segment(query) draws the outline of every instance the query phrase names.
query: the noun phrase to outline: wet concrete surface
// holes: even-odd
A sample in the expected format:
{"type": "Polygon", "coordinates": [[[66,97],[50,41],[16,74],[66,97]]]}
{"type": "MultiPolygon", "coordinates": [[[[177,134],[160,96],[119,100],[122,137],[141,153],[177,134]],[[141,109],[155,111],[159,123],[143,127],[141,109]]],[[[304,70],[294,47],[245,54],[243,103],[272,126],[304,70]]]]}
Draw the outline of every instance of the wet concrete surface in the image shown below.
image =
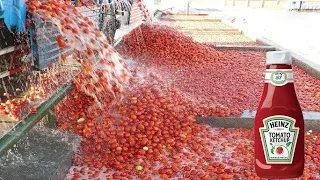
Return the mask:
{"type": "Polygon", "coordinates": [[[80,138],[73,134],[43,127],[37,127],[39,128],[34,128],[23,138],[5,155],[0,158],[0,180],[62,180],[71,166],[74,154],[80,144],[80,138]]]}

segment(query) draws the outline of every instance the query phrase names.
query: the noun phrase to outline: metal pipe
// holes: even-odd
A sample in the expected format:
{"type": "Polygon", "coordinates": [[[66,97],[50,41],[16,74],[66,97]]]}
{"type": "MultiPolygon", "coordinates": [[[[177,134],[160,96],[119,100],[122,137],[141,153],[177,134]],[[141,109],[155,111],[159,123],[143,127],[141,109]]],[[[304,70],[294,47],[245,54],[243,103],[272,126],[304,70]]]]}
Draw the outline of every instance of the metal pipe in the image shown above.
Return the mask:
{"type": "Polygon", "coordinates": [[[275,51],[276,49],[275,47],[271,46],[249,46],[241,45],[243,46],[239,45],[207,45],[210,47],[215,49],[219,49],[224,50],[222,49],[231,50],[238,50],[247,51],[245,50],[250,51],[275,51]]]}
{"type": "Polygon", "coordinates": [[[189,16],[190,8],[190,6],[191,0],[188,0],[187,5],[187,16],[189,16]]]}
{"type": "Polygon", "coordinates": [[[72,84],[70,82],[70,84],[65,87],[64,87],[57,93],[46,101],[41,104],[37,109],[37,113],[33,114],[30,114],[25,118],[21,121],[5,135],[0,139],[0,157],[5,154],[8,150],[12,148],[14,144],[15,144],[31,129],[47,114],[48,114],[49,110],[57,104],[70,92],[72,88],[72,84]]]}

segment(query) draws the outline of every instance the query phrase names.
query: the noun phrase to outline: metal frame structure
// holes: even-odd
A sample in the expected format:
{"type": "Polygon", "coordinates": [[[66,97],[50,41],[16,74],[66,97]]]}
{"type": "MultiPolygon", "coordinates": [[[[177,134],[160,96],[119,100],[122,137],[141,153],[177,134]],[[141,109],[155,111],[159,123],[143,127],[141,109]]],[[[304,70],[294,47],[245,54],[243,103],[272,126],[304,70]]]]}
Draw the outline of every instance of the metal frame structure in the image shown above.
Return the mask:
{"type": "Polygon", "coordinates": [[[33,114],[30,114],[25,118],[21,121],[5,135],[0,139],[0,157],[5,154],[10,149],[31,129],[39,122],[42,118],[47,117],[45,122],[46,126],[51,127],[55,127],[56,125],[56,120],[54,110],[55,105],[59,103],[71,90],[72,89],[72,85],[70,82],[70,84],[63,88],[57,93],[49,99],[41,104],[37,109],[37,113],[33,114]]]}

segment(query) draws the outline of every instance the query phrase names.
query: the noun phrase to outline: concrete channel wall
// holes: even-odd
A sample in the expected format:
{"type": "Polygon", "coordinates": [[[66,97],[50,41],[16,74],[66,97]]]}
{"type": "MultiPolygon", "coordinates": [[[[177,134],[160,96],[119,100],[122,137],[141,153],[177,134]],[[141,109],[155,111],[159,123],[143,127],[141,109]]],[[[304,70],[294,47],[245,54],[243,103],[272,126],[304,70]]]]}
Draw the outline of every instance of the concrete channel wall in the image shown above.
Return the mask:
{"type": "MultiPolygon", "coordinates": [[[[212,117],[214,116],[206,117],[198,117],[197,120],[198,123],[204,123],[209,125],[213,127],[226,128],[253,128],[254,126],[254,120],[256,112],[247,110],[243,112],[243,114],[239,117],[212,117]]],[[[320,131],[320,113],[318,112],[303,112],[304,119],[305,125],[305,130],[307,130],[320,131]]]]}

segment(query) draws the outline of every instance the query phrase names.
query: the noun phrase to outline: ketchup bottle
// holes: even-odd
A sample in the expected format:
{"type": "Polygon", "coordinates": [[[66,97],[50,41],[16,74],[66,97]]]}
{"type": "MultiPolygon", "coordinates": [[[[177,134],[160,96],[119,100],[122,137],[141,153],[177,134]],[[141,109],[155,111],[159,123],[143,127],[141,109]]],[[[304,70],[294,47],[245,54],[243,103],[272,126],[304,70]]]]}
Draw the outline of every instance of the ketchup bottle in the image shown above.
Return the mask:
{"type": "Polygon", "coordinates": [[[257,175],[262,178],[276,179],[283,178],[295,178],[302,175],[304,167],[304,121],[301,109],[298,101],[296,95],[293,82],[292,64],[291,53],[284,51],[273,51],[266,54],[266,68],[265,81],[263,93],[257,112],[254,123],[255,141],[255,170],[257,175]]]}

